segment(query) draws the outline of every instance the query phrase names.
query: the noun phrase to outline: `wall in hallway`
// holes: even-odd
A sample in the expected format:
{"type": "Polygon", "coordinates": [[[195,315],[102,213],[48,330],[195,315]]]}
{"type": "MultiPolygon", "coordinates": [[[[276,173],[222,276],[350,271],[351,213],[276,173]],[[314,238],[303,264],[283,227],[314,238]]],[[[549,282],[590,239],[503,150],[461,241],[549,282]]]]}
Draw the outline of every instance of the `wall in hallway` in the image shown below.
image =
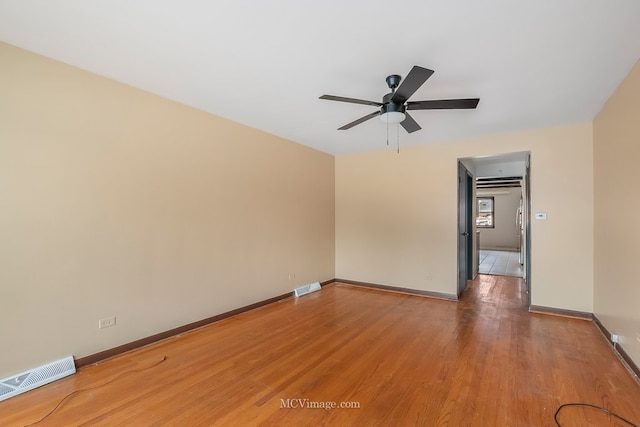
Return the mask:
{"type": "Polygon", "coordinates": [[[503,188],[489,190],[487,189],[477,190],[477,197],[494,197],[494,228],[486,228],[478,227],[480,234],[480,249],[507,250],[514,251],[519,250],[520,244],[520,230],[516,218],[516,214],[520,203],[521,193],[521,188],[503,188]]]}

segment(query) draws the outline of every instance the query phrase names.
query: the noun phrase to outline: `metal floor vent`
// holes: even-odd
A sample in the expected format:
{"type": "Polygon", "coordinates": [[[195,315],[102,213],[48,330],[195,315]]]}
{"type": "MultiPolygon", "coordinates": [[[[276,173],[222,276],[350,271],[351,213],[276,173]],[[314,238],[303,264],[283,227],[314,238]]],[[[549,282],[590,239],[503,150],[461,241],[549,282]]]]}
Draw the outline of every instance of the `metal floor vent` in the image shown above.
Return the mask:
{"type": "Polygon", "coordinates": [[[295,289],[294,290],[294,295],[295,297],[299,297],[306,294],[317,291],[321,289],[320,283],[319,282],[315,282],[308,285],[302,286],[295,289]]]}
{"type": "Polygon", "coordinates": [[[36,388],[72,374],[76,372],[74,361],[72,355],[20,374],[0,380],[0,401],[4,400],[32,389],[36,388]]]}

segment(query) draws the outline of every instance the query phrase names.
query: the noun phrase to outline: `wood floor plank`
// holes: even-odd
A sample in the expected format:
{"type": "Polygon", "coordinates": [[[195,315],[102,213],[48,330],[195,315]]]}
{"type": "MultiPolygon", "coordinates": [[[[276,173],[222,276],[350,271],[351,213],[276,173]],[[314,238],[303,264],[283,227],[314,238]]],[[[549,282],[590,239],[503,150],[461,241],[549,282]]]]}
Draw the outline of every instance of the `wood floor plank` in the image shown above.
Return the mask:
{"type": "MultiPolygon", "coordinates": [[[[213,425],[379,426],[402,425],[552,426],[555,411],[562,403],[581,402],[603,406],[638,424],[640,420],[640,386],[619,361],[591,321],[527,312],[523,281],[514,277],[480,275],[457,302],[339,284],[327,286],[320,291],[297,299],[284,300],[79,370],[75,375],[0,403],[0,426],[25,426],[39,420],[71,393],[58,409],[36,426],[190,426],[213,425]],[[351,402],[356,408],[317,408],[323,402],[351,402]]],[[[625,425],[613,417],[589,407],[565,407],[558,415],[562,425],[625,425]]]]}

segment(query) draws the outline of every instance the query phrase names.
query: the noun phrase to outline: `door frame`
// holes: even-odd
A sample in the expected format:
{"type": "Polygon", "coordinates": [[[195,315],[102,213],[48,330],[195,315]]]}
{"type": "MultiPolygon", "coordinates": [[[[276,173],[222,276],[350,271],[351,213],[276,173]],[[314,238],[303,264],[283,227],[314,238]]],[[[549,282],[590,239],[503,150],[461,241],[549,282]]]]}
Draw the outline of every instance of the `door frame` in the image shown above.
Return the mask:
{"type": "Polygon", "coordinates": [[[474,187],[472,175],[462,162],[458,160],[458,210],[457,233],[457,248],[458,252],[457,261],[457,297],[459,298],[464,290],[467,288],[467,281],[473,278],[474,269],[473,266],[473,201],[474,197],[473,193],[474,187]]]}
{"type": "Polygon", "coordinates": [[[531,273],[532,269],[531,256],[531,166],[531,154],[528,152],[525,162],[525,176],[523,177],[525,190],[524,193],[524,203],[525,207],[524,220],[524,236],[525,240],[524,244],[525,260],[523,279],[525,281],[527,293],[527,307],[531,307],[531,273]]]}
{"type": "MultiPolygon", "coordinates": [[[[522,184],[523,188],[524,209],[523,216],[525,230],[524,231],[524,237],[525,263],[522,278],[525,282],[527,298],[526,306],[531,307],[532,293],[532,216],[531,191],[531,153],[528,149],[527,151],[517,152],[525,155],[525,171],[522,184]]],[[[472,176],[472,204],[470,209],[471,221],[471,245],[468,252],[477,256],[471,258],[470,263],[473,263],[473,259],[477,257],[479,253],[479,248],[474,247],[473,244],[475,237],[475,218],[473,215],[473,208],[475,208],[475,176],[472,176]]],[[[474,158],[487,157],[500,157],[505,155],[513,154],[508,152],[506,153],[498,153],[487,156],[469,157],[462,157],[458,158],[458,164],[468,171],[462,162],[466,160],[473,162],[474,158]]],[[[461,294],[460,287],[461,263],[460,265],[460,240],[458,237],[458,262],[457,266],[458,282],[458,297],[461,294]]],[[[457,230],[460,230],[460,195],[461,191],[460,169],[458,172],[458,217],[457,230]]],[[[471,269],[471,277],[468,278],[473,280],[473,269],[471,269]]]]}

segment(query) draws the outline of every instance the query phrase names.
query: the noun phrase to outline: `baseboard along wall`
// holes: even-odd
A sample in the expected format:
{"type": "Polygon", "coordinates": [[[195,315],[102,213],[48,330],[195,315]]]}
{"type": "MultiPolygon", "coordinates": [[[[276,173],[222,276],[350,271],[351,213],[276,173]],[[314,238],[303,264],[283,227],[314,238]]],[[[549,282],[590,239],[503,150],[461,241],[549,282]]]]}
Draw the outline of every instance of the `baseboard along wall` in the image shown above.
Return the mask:
{"type": "Polygon", "coordinates": [[[454,294],[435,292],[394,286],[370,283],[337,278],[333,282],[363,287],[388,291],[404,293],[415,295],[447,300],[453,301],[457,301],[458,297],[454,294]]]}
{"type": "MultiPolygon", "coordinates": [[[[77,368],[97,363],[116,356],[163,340],[228,318],[288,298],[293,297],[293,291],[261,301],[198,321],[128,343],[87,356],[80,358],[74,360],[77,368]]],[[[336,280],[332,279],[321,283],[322,286],[332,283],[336,280]]]]}
{"type": "Polygon", "coordinates": [[[633,374],[636,380],[640,383],[640,369],[637,364],[633,361],[629,355],[619,343],[614,343],[612,339],[612,334],[608,330],[597,317],[598,316],[593,315],[593,321],[602,333],[611,347],[614,351],[624,363],[629,371],[633,374]]]}

